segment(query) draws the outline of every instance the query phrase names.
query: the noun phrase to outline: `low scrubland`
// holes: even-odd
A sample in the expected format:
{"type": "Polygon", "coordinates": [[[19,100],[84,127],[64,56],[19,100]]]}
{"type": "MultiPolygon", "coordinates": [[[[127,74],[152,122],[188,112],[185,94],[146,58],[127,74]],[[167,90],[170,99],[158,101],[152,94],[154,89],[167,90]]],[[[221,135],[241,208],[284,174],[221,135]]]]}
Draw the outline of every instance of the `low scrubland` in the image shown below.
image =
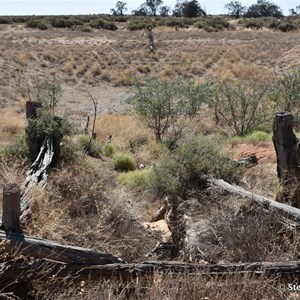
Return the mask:
{"type": "MultiPolygon", "coordinates": [[[[251,30],[231,31],[238,26],[253,29],[252,20],[242,20],[240,25],[221,18],[197,18],[191,23],[184,19],[170,18],[159,18],[153,21],[157,48],[151,54],[140,39],[142,32],[133,30],[144,28],[149,20],[138,18],[117,20],[95,17],[88,18],[54,17],[24,19],[28,26],[41,28],[52,35],[51,28],[73,27],[70,39],[72,45],[51,43],[46,49],[39,43],[30,45],[20,53],[14,52],[18,48],[0,52],[2,58],[10,56],[12,63],[7,74],[13,74],[21,83],[10,109],[4,101],[1,108],[0,133],[0,185],[13,182],[23,184],[30,161],[28,154],[28,141],[30,137],[41,138],[47,135],[64,135],[61,144],[61,161],[49,171],[47,187],[35,189],[29,203],[31,210],[30,217],[22,227],[25,233],[39,237],[111,253],[129,262],[160,259],[160,255],[152,251],[165,238],[161,231],[153,231],[147,224],[167,197],[169,204],[175,206],[185,230],[178,240],[185,243],[174,258],[165,254],[162,259],[197,263],[282,262],[299,259],[299,229],[281,216],[265,210],[216,188],[207,186],[204,177],[209,176],[240,185],[252,192],[274,198],[281,190],[276,174],[272,141],[272,119],[277,110],[291,110],[295,116],[295,129],[299,128],[300,71],[292,59],[297,47],[294,37],[299,33],[282,31],[274,19],[257,20],[266,28],[257,34],[251,30]],[[86,115],[78,113],[76,117],[63,115],[59,109],[63,87],[70,81],[81,84],[87,89],[104,80],[120,86],[130,86],[131,96],[127,100],[128,109],[120,113],[98,113],[85,130],[74,121],[85,120],[86,115]],[[128,27],[122,34],[112,30],[112,40],[97,46],[85,44],[75,47],[71,40],[82,34],[88,40],[94,38],[93,30],[115,29],[114,24],[128,27]],[[27,124],[24,114],[24,102],[30,98],[43,103],[38,119],[27,124]],[[239,167],[234,161],[254,154],[258,155],[258,164],[249,168],[239,167]],[[31,64],[37,66],[38,74],[25,74],[31,64]],[[188,230],[194,230],[195,234],[189,241],[188,230]],[[56,126],[57,117],[62,119],[61,126],[56,126]]],[[[267,296],[276,299],[297,299],[295,293],[278,288],[283,280],[264,274],[258,278],[248,274],[229,274],[224,277],[181,274],[157,274],[130,280],[126,283],[119,278],[92,280],[78,283],[71,278],[58,282],[53,277],[50,281],[36,280],[32,288],[32,297],[63,299],[186,299],[262,299],[267,296]]],[[[4,86],[1,97],[7,100],[16,84],[12,77],[10,86],[4,86]]],[[[2,47],[10,46],[7,39],[2,47]]],[[[168,241],[174,243],[174,234],[168,241]]],[[[98,99],[99,108],[104,104],[98,99]]]]}

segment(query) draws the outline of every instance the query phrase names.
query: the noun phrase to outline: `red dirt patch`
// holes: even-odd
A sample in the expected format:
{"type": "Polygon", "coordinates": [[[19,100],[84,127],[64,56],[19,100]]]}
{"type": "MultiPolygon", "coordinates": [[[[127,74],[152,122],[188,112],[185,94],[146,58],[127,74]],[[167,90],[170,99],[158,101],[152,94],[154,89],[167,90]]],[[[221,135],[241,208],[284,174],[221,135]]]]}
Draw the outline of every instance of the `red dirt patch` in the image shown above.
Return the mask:
{"type": "Polygon", "coordinates": [[[259,143],[255,145],[254,144],[242,143],[232,145],[232,149],[234,153],[234,159],[238,159],[236,160],[242,159],[255,154],[258,159],[258,163],[276,163],[276,155],[273,144],[272,142],[262,142],[264,143],[259,143]]]}

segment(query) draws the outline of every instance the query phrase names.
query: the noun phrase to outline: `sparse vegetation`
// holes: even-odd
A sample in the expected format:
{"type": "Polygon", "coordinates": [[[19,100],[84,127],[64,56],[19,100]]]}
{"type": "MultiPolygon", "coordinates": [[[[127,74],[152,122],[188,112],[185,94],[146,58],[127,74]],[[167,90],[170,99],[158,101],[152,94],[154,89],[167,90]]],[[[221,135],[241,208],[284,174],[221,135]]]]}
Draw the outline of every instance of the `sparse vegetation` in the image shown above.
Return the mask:
{"type": "Polygon", "coordinates": [[[191,197],[205,185],[205,180],[203,179],[203,175],[212,175],[229,181],[233,181],[237,179],[238,169],[230,160],[220,153],[219,141],[215,141],[209,138],[199,137],[190,137],[181,143],[174,153],[168,155],[157,164],[153,170],[153,175],[151,179],[151,189],[156,196],[160,197],[168,195],[175,200],[176,198],[185,199],[191,197]]]}
{"type": "MultiPolygon", "coordinates": [[[[28,137],[43,139],[46,135],[61,136],[61,162],[48,172],[47,188],[37,187],[29,198],[30,216],[22,227],[23,233],[67,244],[81,246],[118,256],[130,263],[152,260],[177,260],[194,263],[280,262],[299,259],[299,228],[273,212],[266,212],[267,207],[261,208],[208,183],[206,175],[240,185],[252,193],[272,198],[278,193],[279,185],[276,175],[276,159],[272,143],[271,122],[275,110],[291,110],[295,115],[295,124],[299,121],[299,87],[298,52],[300,20],[297,15],[287,18],[267,17],[241,18],[242,10],[229,12],[236,20],[221,16],[204,16],[205,12],[197,11],[197,18],[166,16],[172,11],[162,4],[154,10],[142,5],[136,12],[139,17],[126,15],[115,7],[114,15],[0,17],[2,40],[0,47],[0,65],[2,72],[0,78],[0,185],[13,182],[23,186],[28,166],[28,137]],[[95,130],[96,140],[87,134],[86,121],[92,110],[86,92],[87,87],[99,101],[95,130]],[[36,120],[30,120],[25,134],[25,101],[31,99],[43,103],[36,120]],[[152,25],[157,49],[149,54],[146,26],[152,25]],[[238,167],[239,161],[256,154],[259,163],[248,168],[238,167]],[[157,222],[149,223],[161,206],[166,204],[166,214],[157,222]],[[172,251],[178,244],[180,251],[172,251]],[[62,117],[64,111],[69,117],[62,117]]],[[[79,283],[73,278],[48,278],[45,272],[50,262],[43,264],[41,276],[29,284],[26,293],[20,294],[13,286],[7,285],[11,296],[31,295],[36,298],[55,299],[95,298],[180,299],[252,299],[294,297],[289,291],[278,291],[279,281],[269,275],[223,274],[219,277],[184,274],[163,274],[158,272],[131,280],[115,278],[83,281],[79,283]]],[[[10,260],[15,264],[43,262],[37,258],[9,257],[3,252],[0,256],[1,263],[10,260]]],[[[190,8],[198,1],[185,1],[185,9],[190,8]]]]}
{"type": "Polygon", "coordinates": [[[254,83],[254,86],[246,86],[241,82],[232,81],[230,82],[222,83],[220,82],[215,85],[213,94],[210,105],[212,106],[215,112],[215,120],[217,125],[224,123],[232,133],[242,136],[247,134],[254,130],[258,129],[258,127],[267,121],[273,112],[270,106],[266,109],[268,99],[267,94],[269,87],[268,85],[264,85],[260,86],[254,83]]]}

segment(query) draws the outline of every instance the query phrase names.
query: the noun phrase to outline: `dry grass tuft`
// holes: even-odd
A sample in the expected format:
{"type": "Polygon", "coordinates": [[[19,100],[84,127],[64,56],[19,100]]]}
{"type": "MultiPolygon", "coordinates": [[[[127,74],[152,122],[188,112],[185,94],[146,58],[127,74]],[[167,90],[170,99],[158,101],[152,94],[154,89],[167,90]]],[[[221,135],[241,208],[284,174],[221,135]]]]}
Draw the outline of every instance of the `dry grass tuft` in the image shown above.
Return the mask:
{"type": "Polygon", "coordinates": [[[146,136],[151,136],[152,134],[146,126],[140,122],[138,120],[136,116],[125,115],[111,114],[103,115],[97,117],[96,128],[97,138],[101,141],[107,141],[109,135],[112,135],[112,140],[114,144],[121,150],[128,149],[130,146],[130,141],[145,137],[146,136]]]}
{"type": "Polygon", "coordinates": [[[24,117],[20,114],[16,112],[13,108],[4,108],[0,113],[1,113],[0,124],[0,131],[2,131],[13,135],[16,134],[23,132],[26,126],[26,122],[24,117]]]}

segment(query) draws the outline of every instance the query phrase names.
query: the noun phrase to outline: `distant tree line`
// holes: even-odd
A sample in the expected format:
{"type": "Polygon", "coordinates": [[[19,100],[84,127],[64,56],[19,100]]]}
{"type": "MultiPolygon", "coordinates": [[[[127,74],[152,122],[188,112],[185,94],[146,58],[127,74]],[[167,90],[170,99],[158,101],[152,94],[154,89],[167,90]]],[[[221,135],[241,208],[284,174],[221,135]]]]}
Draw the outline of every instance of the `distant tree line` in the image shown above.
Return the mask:
{"type": "MultiPolygon", "coordinates": [[[[170,7],[163,4],[163,0],[147,0],[139,6],[139,7],[132,11],[132,15],[137,16],[159,16],[164,17],[171,16],[192,18],[207,15],[207,13],[197,0],[177,0],[173,9],[170,7]]],[[[234,0],[224,5],[228,16],[236,18],[244,17],[248,18],[269,17],[273,17],[280,18],[284,16],[282,10],[277,4],[264,0],[257,0],[257,2],[247,7],[243,5],[240,1],[234,0]]],[[[117,1],[115,8],[111,9],[111,13],[116,16],[123,16],[127,9],[127,4],[122,1],[117,1]]],[[[300,4],[294,8],[289,10],[291,16],[296,16],[300,15],[300,4]]]]}

